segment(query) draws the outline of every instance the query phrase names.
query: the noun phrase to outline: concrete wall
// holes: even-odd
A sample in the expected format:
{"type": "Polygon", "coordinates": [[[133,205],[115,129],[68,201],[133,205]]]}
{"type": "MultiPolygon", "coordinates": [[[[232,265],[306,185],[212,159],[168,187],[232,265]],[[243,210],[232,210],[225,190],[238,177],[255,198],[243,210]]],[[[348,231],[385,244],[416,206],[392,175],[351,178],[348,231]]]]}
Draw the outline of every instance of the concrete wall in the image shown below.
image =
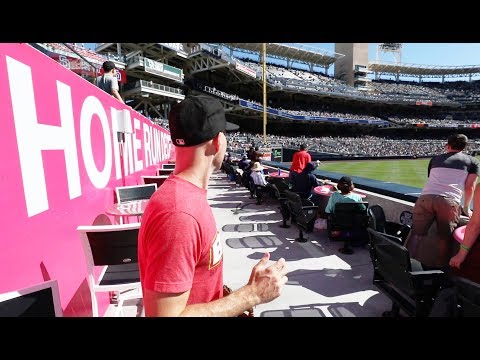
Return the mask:
{"type": "Polygon", "coordinates": [[[353,86],[354,82],[354,73],[355,65],[361,65],[368,66],[368,43],[335,43],[335,52],[340,53],[345,55],[345,56],[337,60],[334,65],[334,77],[338,79],[346,81],[348,85],[353,86]]]}

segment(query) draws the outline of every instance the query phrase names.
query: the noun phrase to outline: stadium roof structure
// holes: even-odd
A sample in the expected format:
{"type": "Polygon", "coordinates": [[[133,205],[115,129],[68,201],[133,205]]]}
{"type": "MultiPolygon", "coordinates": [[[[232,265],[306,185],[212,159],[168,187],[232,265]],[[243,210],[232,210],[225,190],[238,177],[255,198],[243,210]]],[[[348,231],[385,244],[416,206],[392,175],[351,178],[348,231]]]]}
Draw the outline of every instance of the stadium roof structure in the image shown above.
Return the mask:
{"type": "Polygon", "coordinates": [[[382,74],[395,75],[399,74],[402,75],[422,77],[463,77],[476,74],[480,74],[480,65],[449,66],[421,65],[417,64],[413,64],[381,63],[377,61],[369,62],[368,70],[382,74]]]}
{"type": "MultiPolygon", "coordinates": [[[[321,49],[304,44],[291,44],[293,45],[278,43],[266,43],[266,47],[267,57],[271,57],[278,58],[282,60],[292,60],[308,64],[312,64],[324,67],[328,67],[345,55],[321,49]]],[[[221,45],[237,50],[249,53],[257,54],[262,52],[263,43],[224,43],[221,45]]]]}

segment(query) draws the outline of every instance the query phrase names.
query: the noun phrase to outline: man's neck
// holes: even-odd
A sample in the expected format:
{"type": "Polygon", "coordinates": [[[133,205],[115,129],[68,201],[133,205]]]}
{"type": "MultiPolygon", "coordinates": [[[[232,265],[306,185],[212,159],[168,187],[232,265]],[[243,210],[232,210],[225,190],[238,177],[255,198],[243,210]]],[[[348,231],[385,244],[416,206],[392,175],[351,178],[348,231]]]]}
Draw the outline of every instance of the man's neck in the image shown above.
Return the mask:
{"type": "Polygon", "coordinates": [[[187,170],[173,175],[175,175],[187,181],[200,188],[207,190],[208,186],[208,177],[203,176],[196,174],[198,173],[192,172],[187,170]]]}

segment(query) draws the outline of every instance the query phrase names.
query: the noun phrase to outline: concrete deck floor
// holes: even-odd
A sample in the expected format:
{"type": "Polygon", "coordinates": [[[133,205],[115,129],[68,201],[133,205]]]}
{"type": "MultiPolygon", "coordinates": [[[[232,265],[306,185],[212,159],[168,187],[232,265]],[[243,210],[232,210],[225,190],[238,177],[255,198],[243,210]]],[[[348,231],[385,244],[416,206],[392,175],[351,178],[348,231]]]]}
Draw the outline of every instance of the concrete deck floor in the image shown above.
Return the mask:
{"type": "MultiPolygon", "coordinates": [[[[212,176],[208,191],[208,199],[213,211],[224,248],[224,283],[234,289],[241,287],[247,282],[252,268],[262,257],[266,251],[270,252],[271,264],[281,257],[285,258],[289,270],[288,281],[280,297],[269,303],[259,305],[254,309],[255,317],[380,317],[383,311],[390,309],[391,303],[387,297],[377,291],[372,282],[373,271],[367,247],[355,247],[353,255],[345,255],[337,251],[343,243],[329,241],[325,229],[305,234],[309,241],[303,243],[295,241],[299,233],[298,228],[294,224],[289,228],[281,228],[282,219],[277,200],[266,197],[264,204],[255,205],[255,199],[250,199],[248,190],[228,180],[224,173],[218,172],[212,176]],[[239,205],[249,203],[237,215],[232,211],[239,205]]],[[[126,302],[123,315],[129,317],[144,316],[141,300],[126,302]]],[[[105,316],[112,316],[116,305],[110,305],[105,316]]]]}

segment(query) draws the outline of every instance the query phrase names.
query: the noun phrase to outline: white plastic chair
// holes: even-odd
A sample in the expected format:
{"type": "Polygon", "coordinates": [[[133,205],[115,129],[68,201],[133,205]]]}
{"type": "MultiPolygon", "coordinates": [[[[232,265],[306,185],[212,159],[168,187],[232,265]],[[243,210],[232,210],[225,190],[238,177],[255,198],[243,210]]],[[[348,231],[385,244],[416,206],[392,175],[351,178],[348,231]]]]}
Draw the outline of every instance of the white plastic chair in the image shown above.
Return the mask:
{"type": "Polygon", "coordinates": [[[138,232],[140,227],[140,223],[133,223],[131,224],[91,226],[80,226],[76,229],[78,230],[86,258],[88,275],[88,282],[91,294],[92,308],[92,313],[93,317],[98,317],[98,304],[96,294],[99,292],[116,292],[118,296],[117,308],[113,316],[123,315],[122,309],[124,301],[129,299],[142,298],[142,294],[138,264],[138,232]],[[101,266],[103,269],[97,280],[94,274],[94,269],[101,266]]]}
{"type": "Polygon", "coordinates": [[[18,290],[0,294],[0,317],[63,317],[63,311],[61,305],[57,280],[50,280],[42,283],[27,287],[18,290]]]}

